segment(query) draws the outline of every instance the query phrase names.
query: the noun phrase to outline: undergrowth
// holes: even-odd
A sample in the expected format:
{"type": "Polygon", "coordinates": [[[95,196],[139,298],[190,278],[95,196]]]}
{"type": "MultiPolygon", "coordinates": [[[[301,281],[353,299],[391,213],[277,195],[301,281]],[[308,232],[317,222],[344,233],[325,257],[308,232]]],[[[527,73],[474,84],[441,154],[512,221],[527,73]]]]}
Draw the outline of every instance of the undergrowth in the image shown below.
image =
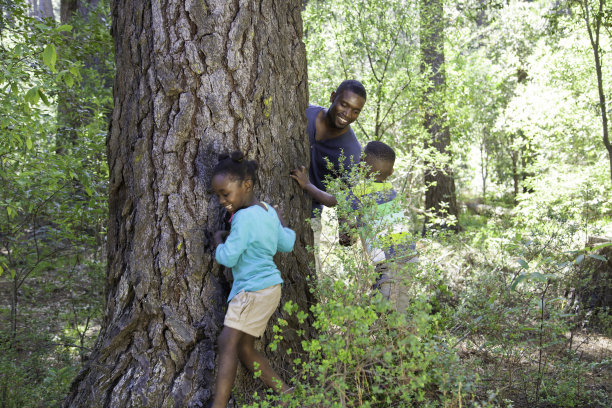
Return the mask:
{"type": "MultiPolygon", "coordinates": [[[[503,212],[487,218],[466,213],[460,216],[463,232],[458,234],[433,233],[426,237],[414,236],[419,248],[419,262],[404,269],[404,275],[411,300],[410,307],[403,313],[394,310],[372,286],[378,277],[358,244],[346,249],[333,242],[326,248],[328,264],[319,275],[315,288],[319,303],[308,311],[296,311],[291,303],[285,305],[285,311],[311,315],[318,336],[302,343],[303,353],[292,352],[296,370],[291,382],[296,392],[281,398],[288,407],[606,407],[611,404],[612,348],[584,353],[588,338],[595,335],[592,328],[585,324],[585,315],[577,309],[571,294],[587,261],[597,266],[606,261],[599,248],[585,247],[580,213],[551,206],[537,209],[540,222],[528,220],[519,212],[503,212]]],[[[251,407],[273,407],[279,396],[257,394],[251,407]]],[[[607,330],[599,330],[605,336],[610,330],[609,311],[603,310],[598,314],[607,330]]],[[[337,217],[347,220],[356,215],[340,204],[337,217]]],[[[277,341],[282,341],[283,321],[275,326],[277,341]]],[[[350,194],[338,183],[335,194],[346,197],[350,194]]],[[[341,223],[340,229],[351,228],[349,223],[341,223]]]]}

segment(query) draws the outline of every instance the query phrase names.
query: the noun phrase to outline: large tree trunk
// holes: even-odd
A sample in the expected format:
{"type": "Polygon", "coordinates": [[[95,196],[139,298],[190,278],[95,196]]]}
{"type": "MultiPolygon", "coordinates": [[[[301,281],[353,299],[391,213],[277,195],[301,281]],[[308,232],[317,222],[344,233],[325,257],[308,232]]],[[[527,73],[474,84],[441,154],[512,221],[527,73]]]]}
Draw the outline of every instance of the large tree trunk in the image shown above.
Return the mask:
{"type": "MultiPolygon", "coordinates": [[[[430,86],[426,89],[424,105],[426,110],[424,124],[430,136],[425,143],[425,149],[433,148],[443,157],[449,157],[450,135],[449,125],[446,121],[445,102],[445,78],[443,44],[444,36],[444,16],[442,0],[421,0],[420,16],[421,28],[422,71],[429,72],[430,86]]],[[[439,161],[426,163],[426,168],[424,177],[427,188],[425,196],[425,207],[427,211],[445,220],[449,215],[458,216],[458,209],[456,200],[455,185],[452,169],[452,163],[450,159],[441,164],[439,161]]],[[[452,229],[458,229],[458,224],[446,226],[452,229]]]]}
{"type": "MultiPolygon", "coordinates": [[[[210,188],[209,177],[218,153],[239,149],[260,162],[259,198],[279,207],[297,236],[294,252],[276,257],[285,282],[281,303],[291,299],[306,311],[312,300],[306,284],[311,256],[304,248],[312,243],[312,233],[304,221],[310,214],[310,201],[289,178],[289,170],[308,161],[308,144],[305,134],[305,110],[308,98],[305,54],[299,0],[237,1],[147,1],[119,0],[112,2],[113,28],[116,51],[115,105],[107,145],[110,179],[106,312],[102,329],[89,362],[77,376],[64,403],[65,407],[202,407],[210,400],[215,377],[216,339],[222,325],[229,286],[228,273],[213,261],[213,232],[227,227],[226,218],[210,188]]],[[[287,370],[294,357],[286,353],[287,348],[299,349],[300,339],[295,330],[288,332],[275,354],[264,349],[278,373],[288,381],[287,370]]],[[[242,373],[237,380],[237,390],[247,398],[261,383],[242,373]]],[[[298,323],[279,310],[271,321],[282,315],[293,329],[298,328],[298,323]]],[[[262,342],[267,344],[272,336],[269,329],[262,342]]]]}

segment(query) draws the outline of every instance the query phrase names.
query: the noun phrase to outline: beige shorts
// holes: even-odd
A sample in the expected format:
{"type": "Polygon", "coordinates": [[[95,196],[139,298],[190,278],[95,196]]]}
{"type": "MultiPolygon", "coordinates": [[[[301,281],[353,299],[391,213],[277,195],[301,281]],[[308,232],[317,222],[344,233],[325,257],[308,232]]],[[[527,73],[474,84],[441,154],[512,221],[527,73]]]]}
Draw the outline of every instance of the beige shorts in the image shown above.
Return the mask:
{"type": "Polygon", "coordinates": [[[281,285],[279,284],[258,291],[250,292],[241,291],[233,297],[229,303],[224,322],[225,326],[239,330],[255,337],[260,337],[265,331],[268,321],[280,303],[281,291],[281,285]]]}

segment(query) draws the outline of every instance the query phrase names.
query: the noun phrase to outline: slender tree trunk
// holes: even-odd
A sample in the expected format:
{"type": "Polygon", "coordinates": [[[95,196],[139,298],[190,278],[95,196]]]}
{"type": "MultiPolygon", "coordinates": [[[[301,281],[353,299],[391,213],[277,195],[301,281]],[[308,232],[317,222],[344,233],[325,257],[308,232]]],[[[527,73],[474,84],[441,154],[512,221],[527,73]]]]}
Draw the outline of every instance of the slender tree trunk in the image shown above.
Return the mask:
{"type": "Polygon", "coordinates": [[[52,0],[39,0],[39,9],[40,17],[43,18],[49,18],[54,19],[54,12],[53,7],[52,0]]]}
{"type": "MultiPolygon", "coordinates": [[[[483,184],[482,190],[483,198],[485,198],[486,194],[488,174],[488,169],[489,163],[487,151],[486,139],[483,133],[482,139],[480,144],[481,162],[481,172],[482,186],[483,184]]],[[[486,132],[483,129],[482,132],[486,132]]]]}
{"type": "MultiPolygon", "coordinates": [[[[424,99],[425,113],[424,124],[430,136],[425,142],[425,149],[433,148],[442,156],[450,157],[450,129],[446,121],[445,100],[445,78],[443,44],[444,38],[444,16],[442,0],[421,0],[420,5],[422,68],[423,72],[429,72],[430,86],[426,89],[424,99]]],[[[425,196],[425,204],[426,210],[443,219],[449,216],[458,216],[458,209],[456,200],[455,185],[452,169],[452,161],[448,160],[445,164],[433,162],[426,163],[425,180],[427,188],[425,196]]],[[[453,229],[458,229],[458,225],[448,225],[444,226],[453,229]]]]}
{"type": "MultiPolygon", "coordinates": [[[[297,236],[294,252],[276,257],[285,282],[282,301],[293,300],[305,311],[313,300],[306,284],[312,257],[304,248],[312,243],[312,235],[305,221],[310,213],[309,200],[289,178],[289,170],[308,161],[308,143],[305,136],[307,93],[305,49],[302,41],[301,0],[234,1],[118,0],[112,2],[113,30],[116,52],[115,105],[107,145],[110,181],[106,310],[103,326],[90,359],[74,381],[64,407],[202,407],[210,400],[215,378],[216,340],[221,328],[229,289],[228,272],[213,261],[213,232],[228,226],[208,181],[218,154],[239,148],[260,162],[260,183],[255,187],[261,199],[278,206],[297,236]]],[[[289,380],[287,371],[294,356],[286,354],[288,349],[298,350],[301,339],[294,329],[305,329],[279,309],[273,319],[282,316],[289,320],[290,330],[276,352],[263,349],[280,375],[289,380]]],[[[238,392],[247,399],[261,383],[242,373],[236,384],[238,392]]],[[[272,336],[268,329],[263,341],[266,345],[272,336]]]]}
{"type": "Polygon", "coordinates": [[[60,7],[60,19],[62,23],[68,23],[73,17],[77,11],[83,18],[87,18],[90,12],[98,6],[100,0],[61,0],[60,7]]]}
{"type": "Polygon", "coordinates": [[[510,151],[512,162],[512,169],[513,185],[513,189],[514,199],[516,202],[518,197],[520,184],[519,163],[519,152],[515,150],[510,151]]]}
{"type": "Polygon", "coordinates": [[[28,4],[30,5],[30,9],[29,14],[30,16],[34,17],[38,16],[39,10],[38,0],[28,0],[28,4]]]}
{"type": "Polygon", "coordinates": [[[10,306],[11,308],[10,312],[11,322],[11,332],[10,330],[11,346],[14,341],[16,335],[17,329],[17,313],[18,291],[19,287],[18,286],[18,277],[17,275],[13,278],[11,292],[11,302],[10,306]]]}
{"type": "Polygon", "coordinates": [[[39,19],[49,18],[53,19],[54,17],[53,5],[51,0],[28,0],[30,7],[30,16],[35,17],[39,19]]]}
{"type": "Polygon", "coordinates": [[[603,7],[606,0],[598,0],[598,11],[592,14],[588,0],[580,0],[581,5],[586,26],[593,52],[596,71],[601,118],[602,124],[603,142],[608,154],[610,166],[610,177],[612,182],[612,144],[610,144],[606,103],[606,99],[603,82],[602,65],[602,52],[600,46],[600,31],[602,23],[603,13],[603,7]]]}
{"type": "MultiPolygon", "coordinates": [[[[76,113],[75,107],[79,106],[75,92],[70,88],[65,91],[58,94],[57,117],[58,127],[56,137],[56,154],[63,154],[75,144],[77,140],[77,130],[81,124],[76,113]]],[[[69,24],[79,9],[80,0],[61,0],[60,7],[60,20],[62,24],[69,24]]]]}
{"type": "MultiPolygon", "coordinates": [[[[79,92],[74,88],[69,87],[58,95],[57,117],[58,127],[56,138],[56,153],[63,154],[78,143],[78,130],[90,122],[91,113],[86,107],[86,101],[80,100],[79,96],[84,97],[83,92],[79,92]]],[[[75,17],[82,18],[87,21],[101,17],[95,13],[100,0],[61,0],[60,7],[60,20],[62,24],[71,24],[75,17]]],[[[87,55],[84,61],[85,68],[94,69],[103,78],[110,78],[111,74],[106,69],[100,61],[100,55],[87,55]]],[[[87,85],[91,88],[96,89],[96,85],[90,86],[91,78],[85,73],[80,84],[82,87],[87,85]]],[[[87,41],[82,34],[77,32],[77,41],[87,41]]],[[[103,84],[107,90],[113,85],[108,81],[103,84]]]]}
{"type": "Polygon", "coordinates": [[[607,113],[606,106],[606,99],[604,90],[603,85],[603,78],[601,62],[599,56],[599,52],[594,50],[596,67],[597,78],[599,98],[599,102],[601,114],[603,141],[605,147],[608,153],[610,168],[610,177],[612,182],[612,144],[610,143],[607,113]]]}

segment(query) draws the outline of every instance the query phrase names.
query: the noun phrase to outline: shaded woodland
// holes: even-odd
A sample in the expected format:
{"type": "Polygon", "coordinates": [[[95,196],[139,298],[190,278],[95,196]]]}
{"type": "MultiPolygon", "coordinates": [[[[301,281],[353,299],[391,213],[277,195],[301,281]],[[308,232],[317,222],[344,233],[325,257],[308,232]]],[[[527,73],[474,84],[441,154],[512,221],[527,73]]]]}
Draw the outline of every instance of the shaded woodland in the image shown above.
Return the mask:
{"type": "MultiPolygon", "coordinates": [[[[279,206],[298,238],[293,252],[275,258],[285,282],[281,304],[258,346],[296,392],[282,404],[297,407],[609,407],[612,403],[612,149],[609,136],[612,6],[603,0],[458,0],[358,0],[349,4],[317,0],[144,2],[95,0],[0,1],[0,407],[205,407],[212,399],[217,345],[232,274],[214,262],[212,233],[229,222],[207,181],[218,153],[240,148],[261,164],[258,197],[279,206]],[[338,245],[338,231],[352,228],[336,220],[352,217],[349,199],[324,214],[323,269],[315,274],[309,199],[288,175],[290,170],[309,161],[304,110],[309,102],[328,107],[329,95],[344,78],[360,79],[368,91],[368,101],[353,128],[362,145],[376,139],[393,146],[398,156],[391,181],[400,195],[420,260],[407,271],[411,304],[404,314],[392,310],[371,287],[376,277],[359,243],[349,247],[338,245]]],[[[280,400],[245,370],[240,370],[230,407],[276,407],[280,400]]],[[[349,197],[346,185],[332,182],[328,188],[339,198],[349,197]]],[[[356,170],[353,180],[363,180],[363,170],[356,170]]]]}

